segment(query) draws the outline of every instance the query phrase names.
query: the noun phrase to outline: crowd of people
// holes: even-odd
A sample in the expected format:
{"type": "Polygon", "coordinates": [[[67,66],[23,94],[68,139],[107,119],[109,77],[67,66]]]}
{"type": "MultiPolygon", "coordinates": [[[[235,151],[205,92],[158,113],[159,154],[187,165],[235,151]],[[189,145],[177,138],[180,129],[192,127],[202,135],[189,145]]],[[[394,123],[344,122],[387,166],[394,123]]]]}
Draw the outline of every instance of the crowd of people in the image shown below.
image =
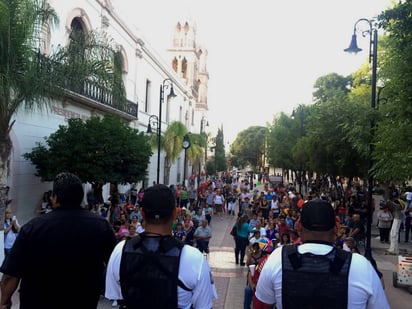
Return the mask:
{"type": "MultiPolygon", "coordinates": [[[[129,271],[144,255],[157,256],[160,265],[169,259],[178,265],[181,258],[188,263],[194,262],[197,267],[189,274],[185,271],[171,269],[179,282],[176,295],[169,291],[167,298],[182,308],[195,304],[210,304],[217,295],[211,278],[207,258],[214,220],[221,220],[225,217],[236,217],[233,233],[235,248],[235,264],[249,268],[245,288],[244,307],[249,309],[253,301],[254,308],[272,308],[275,302],[280,309],[278,290],[273,291],[263,288],[259,292],[260,276],[267,282],[279,284],[279,279],[267,273],[266,268],[279,269],[279,260],[274,262],[272,256],[288,251],[280,259],[284,259],[293,253],[288,248],[296,248],[297,255],[313,251],[315,255],[328,252],[328,248],[359,254],[358,244],[364,241],[368,210],[366,194],[356,182],[345,186],[341,183],[325,185],[321,182],[311,187],[307,194],[301,195],[292,184],[275,186],[267,181],[260,191],[253,181],[253,176],[240,180],[232,175],[226,174],[220,178],[214,178],[203,182],[196,187],[191,182],[188,187],[182,184],[166,186],[160,185],[138,189],[134,184],[123,198],[114,187],[107,202],[88,194],[88,213],[96,220],[93,224],[106,234],[109,227],[113,237],[105,235],[106,244],[102,246],[101,240],[92,239],[93,233],[86,239],[96,244],[84,251],[86,255],[91,254],[98,264],[107,265],[106,283],[102,284],[100,270],[93,273],[86,272],[96,286],[94,297],[88,297],[87,302],[93,307],[100,292],[113,301],[113,305],[125,308],[146,299],[144,295],[134,296],[135,288],[147,290],[137,282],[139,277],[151,281],[150,273],[131,274],[122,269],[120,261],[126,260],[130,266],[129,271]],[[302,225],[304,210],[309,205],[328,207],[333,215],[333,228],[330,222],[319,230],[311,220],[318,220],[318,210],[308,211],[307,226],[302,225]],[[327,247],[308,245],[304,242],[319,242],[327,242],[327,247]],[[201,286],[210,292],[199,296],[201,286]],[[127,284],[121,286],[119,278],[126,278],[127,284]],[[190,277],[196,275],[204,279],[200,282],[190,277]],[[163,249],[164,238],[167,245],[163,249]],[[95,278],[99,273],[100,281],[95,278]],[[270,266],[264,267],[266,261],[270,266]]],[[[31,287],[35,281],[33,274],[22,271],[34,266],[32,262],[45,258],[41,253],[31,261],[22,258],[43,236],[41,226],[47,223],[52,216],[58,224],[69,212],[72,218],[60,226],[61,239],[67,239],[64,226],[92,219],[83,215],[81,204],[84,194],[80,189],[81,182],[75,175],[64,173],[57,176],[52,191],[45,192],[41,215],[21,227],[8,209],[5,220],[6,258],[0,270],[5,274],[2,284],[2,306],[9,307],[11,297],[20,282],[22,286],[21,298],[27,302],[35,295],[24,286],[31,287]]],[[[379,209],[376,213],[381,242],[390,244],[389,252],[397,253],[397,244],[400,240],[399,229],[405,229],[405,241],[409,241],[411,226],[410,210],[407,206],[409,196],[405,194],[406,203],[397,191],[393,190],[388,200],[379,202],[379,209]]],[[[165,281],[170,275],[154,271],[156,281],[166,285],[165,281]]],[[[45,306],[58,302],[57,298],[46,300],[39,298],[38,302],[45,306]]],[[[87,242],[83,240],[76,244],[72,234],[68,244],[73,248],[87,242]]],[[[383,278],[373,261],[369,262],[377,278],[383,278]]],[[[71,253],[67,258],[57,255],[60,260],[78,259],[77,253],[71,253]]],[[[49,248],[43,251],[49,254],[47,261],[57,254],[49,248]]],[[[70,279],[78,270],[71,273],[64,272],[70,279]]],[[[57,226],[53,224],[49,226],[51,234],[57,226]]],[[[335,252],[328,257],[333,262],[335,252]]],[[[153,265],[149,265],[148,269],[158,269],[153,265]]],[[[58,266],[54,261],[52,265],[57,270],[58,266]]],[[[344,271],[351,267],[350,261],[344,271]]],[[[383,300],[377,296],[373,301],[383,300]]],[[[375,212],[375,204],[370,207],[375,212]]],[[[356,263],[364,264],[356,258],[356,263]]]]}
{"type": "MultiPolygon", "coordinates": [[[[361,253],[358,245],[365,246],[366,228],[368,217],[367,193],[358,183],[346,184],[312,186],[307,195],[302,195],[296,191],[293,185],[276,187],[266,184],[261,192],[255,186],[251,186],[249,181],[245,180],[238,182],[234,181],[230,182],[223,179],[215,183],[216,189],[223,191],[227,204],[223,208],[223,214],[226,209],[235,209],[238,216],[237,220],[231,232],[234,238],[235,246],[235,264],[242,266],[256,264],[256,269],[261,269],[268,253],[279,247],[302,244],[302,239],[300,223],[302,207],[311,200],[326,201],[332,210],[336,224],[333,230],[333,247],[350,253],[361,253]],[[234,200],[234,205],[228,206],[234,200]],[[263,258],[260,265],[259,258],[263,258]]],[[[379,209],[375,211],[375,202],[373,198],[371,208],[372,213],[371,217],[376,216],[376,225],[379,229],[381,242],[391,244],[389,251],[397,255],[397,245],[400,241],[400,230],[405,229],[405,242],[409,241],[409,233],[411,226],[410,208],[404,206],[409,193],[405,192],[401,197],[398,190],[391,190],[387,200],[379,201],[379,209]],[[393,226],[394,217],[402,218],[399,225],[393,226]],[[389,234],[394,234],[393,239],[389,240],[389,234]],[[396,248],[390,251],[393,243],[396,248]]],[[[254,277],[249,270],[247,283],[245,290],[245,308],[250,308],[254,292],[260,271],[255,272],[254,277]]],[[[383,289],[384,285],[383,277],[372,257],[368,263],[374,270],[383,289]]]]}
{"type": "MultiPolygon", "coordinates": [[[[114,301],[113,305],[123,308],[136,308],[137,304],[155,308],[211,308],[217,295],[206,256],[209,251],[209,241],[212,236],[210,225],[213,209],[209,209],[205,203],[195,203],[188,205],[193,195],[181,193],[187,189],[179,185],[175,190],[173,186],[157,185],[132,193],[122,202],[114,189],[109,200],[111,205],[101,204],[83,206],[84,191],[82,182],[76,175],[69,173],[61,173],[55,177],[52,191],[49,197],[52,211],[42,212],[21,227],[8,208],[5,221],[5,237],[7,244],[12,243],[10,234],[15,232],[12,245],[6,247],[6,256],[0,268],[2,273],[0,309],[8,309],[12,307],[12,297],[19,286],[20,308],[73,308],[77,306],[84,308],[96,308],[101,294],[114,301]],[[162,297],[155,296],[157,303],[152,296],[160,286],[164,287],[162,297]],[[135,266],[146,264],[139,272],[135,266]],[[122,267],[126,264],[130,266],[125,272],[122,267]],[[41,265],[48,265],[46,271],[41,265]],[[145,292],[136,293],[137,289],[145,292]]],[[[88,201],[97,201],[89,196],[88,201]]]]}
{"type": "MultiPolygon", "coordinates": [[[[256,188],[251,189],[247,181],[242,181],[238,183],[228,183],[223,190],[231,197],[236,191],[238,217],[231,233],[234,237],[235,247],[235,263],[239,266],[249,266],[244,296],[244,308],[250,308],[253,301],[253,308],[275,308],[282,308],[282,298],[279,292],[282,285],[280,277],[273,278],[273,270],[282,268],[281,257],[276,262],[277,267],[273,268],[273,258],[267,258],[276,248],[285,248],[276,251],[277,255],[291,248],[302,248],[316,254],[330,254],[329,259],[333,260],[336,252],[360,253],[357,244],[365,239],[366,209],[366,194],[357,186],[349,187],[345,190],[338,190],[333,186],[327,188],[315,187],[305,195],[299,194],[292,185],[285,187],[271,187],[268,183],[260,193],[256,188]],[[329,221],[328,225],[319,229],[322,233],[318,234],[318,226],[312,226],[313,220],[308,214],[309,223],[306,228],[302,228],[302,211],[310,205],[315,205],[312,217],[320,212],[319,207],[326,209],[327,214],[325,219],[329,221]],[[266,282],[262,286],[259,293],[259,278],[262,271],[266,282]],[[271,266],[264,267],[265,262],[270,259],[271,266]],[[318,245],[318,242],[327,244],[323,247],[318,245]],[[306,244],[313,242],[314,246],[306,244]],[[264,270],[270,267],[270,271],[264,270]],[[273,286],[273,290],[267,289],[273,286]]],[[[348,266],[364,274],[369,274],[372,269],[374,279],[370,282],[366,282],[361,276],[350,279],[349,292],[350,297],[344,302],[332,305],[333,308],[345,308],[351,304],[371,304],[371,308],[388,308],[386,297],[383,292],[384,284],[382,274],[378,269],[374,260],[368,261],[361,255],[357,255],[355,259],[357,264],[366,265],[364,270],[360,271],[357,266],[348,266]],[[377,289],[376,282],[380,283],[377,292],[372,295],[362,292],[355,287],[360,283],[370,291],[377,289]]],[[[337,295],[338,291],[333,291],[321,282],[317,280],[316,288],[310,290],[313,295],[321,295],[316,291],[319,287],[333,295],[337,295]]],[[[305,296],[308,302],[290,303],[284,307],[299,308],[313,300],[309,294],[305,296]]],[[[296,277],[296,282],[290,281],[294,284],[300,281],[300,290],[305,290],[301,280],[296,277]]],[[[383,213],[392,199],[380,207],[383,213]]],[[[318,303],[314,307],[326,305],[318,303]]],[[[321,277],[329,276],[327,272],[321,277]]],[[[316,278],[316,272],[311,278],[316,278]]]]}

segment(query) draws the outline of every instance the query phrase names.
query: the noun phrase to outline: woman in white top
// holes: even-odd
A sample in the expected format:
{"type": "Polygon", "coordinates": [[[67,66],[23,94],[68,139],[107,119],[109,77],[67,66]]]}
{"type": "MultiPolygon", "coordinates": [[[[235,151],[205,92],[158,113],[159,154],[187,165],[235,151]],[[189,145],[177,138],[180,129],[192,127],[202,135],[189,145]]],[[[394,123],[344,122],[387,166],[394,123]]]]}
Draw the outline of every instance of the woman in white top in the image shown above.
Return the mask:
{"type": "Polygon", "coordinates": [[[389,236],[392,223],[393,219],[393,215],[385,204],[383,204],[378,212],[377,216],[379,232],[380,232],[380,243],[385,243],[383,242],[389,243],[389,236]]]}
{"type": "Polygon", "coordinates": [[[280,208],[278,200],[276,195],[275,194],[272,198],[272,199],[269,206],[270,206],[271,211],[273,214],[275,219],[276,218],[279,216],[280,212],[280,208]]]}
{"type": "Polygon", "coordinates": [[[218,189],[216,190],[216,194],[214,197],[214,201],[213,199],[214,205],[215,210],[217,214],[217,215],[221,217],[223,214],[224,211],[225,213],[224,204],[225,200],[223,195],[220,189],[218,189]]]}
{"type": "Polygon", "coordinates": [[[20,229],[20,226],[16,218],[16,216],[12,216],[12,212],[11,209],[7,209],[5,213],[4,230],[4,252],[5,256],[7,256],[13,246],[17,236],[20,229]]]}

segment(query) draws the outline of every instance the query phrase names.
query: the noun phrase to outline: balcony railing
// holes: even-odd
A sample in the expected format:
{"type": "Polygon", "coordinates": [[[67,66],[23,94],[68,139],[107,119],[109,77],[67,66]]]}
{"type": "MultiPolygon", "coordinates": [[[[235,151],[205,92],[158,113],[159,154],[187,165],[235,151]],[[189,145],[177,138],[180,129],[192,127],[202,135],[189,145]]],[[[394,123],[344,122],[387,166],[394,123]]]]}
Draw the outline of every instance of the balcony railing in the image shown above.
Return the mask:
{"type": "Polygon", "coordinates": [[[131,101],[127,100],[126,104],[123,105],[113,100],[113,96],[112,92],[108,91],[101,87],[89,81],[85,81],[83,85],[83,89],[81,89],[81,94],[89,98],[105,105],[121,111],[126,113],[137,118],[138,114],[138,105],[131,101]]]}
{"type": "MultiPolygon", "coordinates": [[[[99,103],[116,110],[125,113],[135,119],[139,118],[138,117],[138,104],[134,102],[127,100],[125,104],[121,104],[113,98],[113,93],[105,89],[92,81],[86,80],[82,84],[77,82],[73,83],[67,80],[64,87],[71,92],[70,96],[80,95],[89,100],[85,103],[95,107],[99,105],[99,103]]],[[[53,69],[53,65],[58,65],[58,63],[50,63],[50,59],[45,55],[37,51],[38,70],[49,70],[53,69]]]]}

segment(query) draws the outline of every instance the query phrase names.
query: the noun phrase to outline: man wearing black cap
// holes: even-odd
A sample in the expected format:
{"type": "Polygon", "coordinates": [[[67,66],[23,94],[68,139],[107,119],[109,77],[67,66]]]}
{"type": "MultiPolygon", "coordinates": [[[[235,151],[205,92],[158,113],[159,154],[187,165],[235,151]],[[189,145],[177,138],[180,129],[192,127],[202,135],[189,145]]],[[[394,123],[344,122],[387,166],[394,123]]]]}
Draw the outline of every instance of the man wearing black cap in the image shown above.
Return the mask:
{"type": "Polygon", "coordinates": [[[318,199],[305,203],[302,208],[299,226],[302,241],[301,245],[284,246],[275,250],[271,255],[263,268],[257,286],[256,295],[258,302],[254,309],[263,309],[272,308],[275,303],[277,309],[290,308],[390,308],[379,278],[375,270],[367,259],[359,254],[346,252],[340,249],[334,248],[336,225],[336,217],[332,206],[326,201],[318,199]]]}
{"type": "Polygon", "coordinates": [[[20,282],[20,308],[33,308],[52,309],[79,308],[92,309],[96,308],[104,286],[104,273],[106,264],[116,243],[116,239],[112,227],[107,220],[81,207],[84,196],[82,183],[78,177],[70,173],[60,173],[55,178],[53,185],[52,197],[53,211],[35,218],[23,225],[11,251],[3,263],[0,270],[3,274],[1,286],[1,309],[11,308],[11,297],[20,282]]]}
{"type": "Polygon", "coordinates": [[[171,236],[172,225],[177,215],[173,194],[169,187],[159,184],[146,189],[142,202],[142,216],[145,223],[145,232],[133,238],[119,243],[114,249],[109,261],[106,277],[106,289],[105,296],[109,299],[122,299],[126,308],[212,308],[213,304],[212,299],[217,297],[209,266],[202,253],[192,246],[185,245],[171,236]]]}

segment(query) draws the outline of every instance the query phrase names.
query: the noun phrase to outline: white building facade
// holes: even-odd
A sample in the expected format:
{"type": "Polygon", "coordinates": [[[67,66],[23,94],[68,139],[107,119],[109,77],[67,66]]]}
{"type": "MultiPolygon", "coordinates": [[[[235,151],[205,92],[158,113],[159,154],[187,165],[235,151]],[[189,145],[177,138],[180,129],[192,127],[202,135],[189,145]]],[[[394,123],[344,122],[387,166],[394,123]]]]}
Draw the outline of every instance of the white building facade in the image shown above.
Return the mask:
{"type": "MultiPolygon", "coordinates": [[[[156,51],[150,47],[150,43],[138,37],[116,12],[110,0],[50,0],[49,2],[59,16],[60,25],[48,32],[41,44],[42,52],[47,54],[54,46],[67,44],[70,31],[74,27],[81,27],[85,30],[96,30],[102,32],[121,52],[123,60],[123,79],[126,89],[128,104],[127,110],[119,110],[109,101],[101,100],[96,94],[96,88],[81,94],[72,92],[63,101],[54,101],[47,111],[36,110],[29,113],[21,110],[14,116],[15,123],[10,134],[13,142],[13,148],[10,160],[10,174],[8,182],[13,211],[22,223],[35,216],[44,192],[52,189],[52,183],[45,183],[35,176],[35,167],[21,156],[25,153],[30,152],[37,142],[43,142],[45,137],[56,131],[60,125],[65,125],[68,118],[77,118],[86,119],[94,115],[115,114],[128,121],[131,127],[146,133],[150,115],[159,115],[160,97],[160,88],[166,80],[172,83],[176,97],[168,101],[167,96],[169,89],[164,89],[164,102],[161,106],[162,110],[162,132],[166,130],[169,123],[173,121],[179,121],[184,124],[189,132],[199,132],[201,119],[205,117],[207,110],[207,85],[208,75],[206,69],[207,51],[196,46],[195,31],[185,22],[186,37],[190,34],[190,49],[186,45],[172,46],[169,60],[161,59],[156,51]],[[186,69],[182,71],[182,64],[186,69]]],[[[173,164],[170,171],[168,184],[183,183],[184,153],[183,148],[181,155],[173,164]]],[[[157,175],[157,151],[155,148],[148,167],[148,179],[143,183],[137,183],[137,187],[151,185],[157,175]]],[[[162,150],[160,162],[160,183],[164,178],[164,153],[162,150]]],[[[103,194],[106,199],[109,193],[107,184],[103,194]]],[[[191,174],[191,167],[189,163],[187,176],[191,174]]],[[[128,189],[123,187],[119,191],[128,189]]]]}

